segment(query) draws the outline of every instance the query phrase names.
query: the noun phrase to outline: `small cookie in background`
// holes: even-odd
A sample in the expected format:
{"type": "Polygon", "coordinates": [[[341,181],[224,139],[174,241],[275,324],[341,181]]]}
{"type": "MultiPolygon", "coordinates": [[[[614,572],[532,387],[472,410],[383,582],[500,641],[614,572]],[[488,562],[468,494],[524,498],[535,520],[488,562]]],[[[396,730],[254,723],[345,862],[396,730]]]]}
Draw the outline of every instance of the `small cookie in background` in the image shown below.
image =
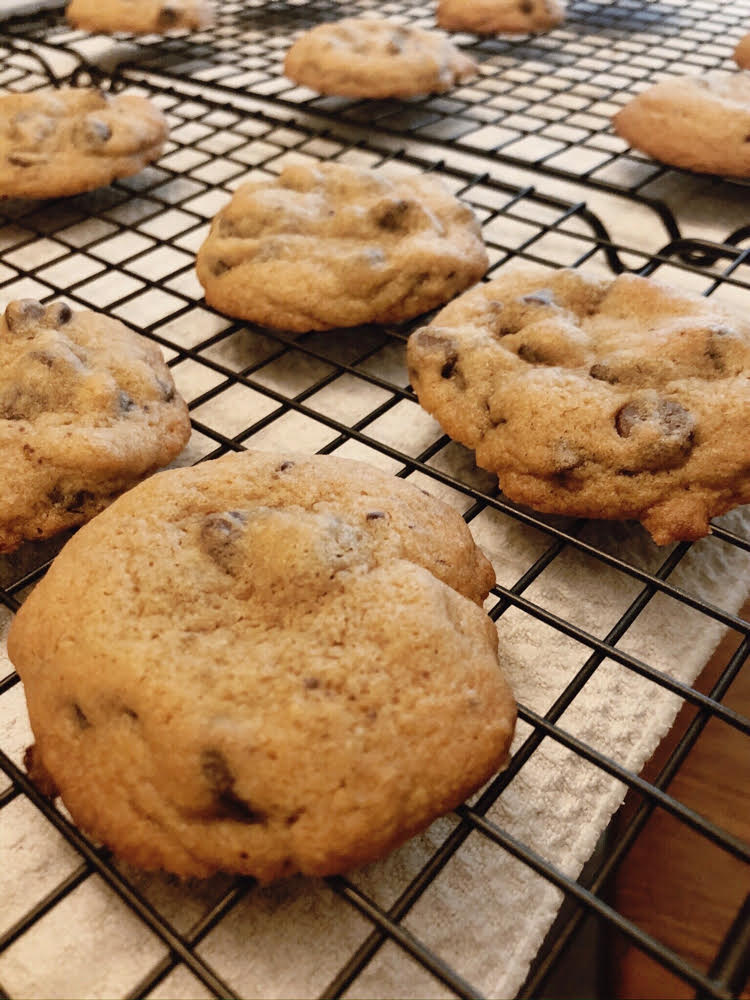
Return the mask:
{"type": "Polygon", "coordinates": [[[436,418],[451,437],[476,451],[477,464],[497,474],[502,490],[510,499],[544,512],[581,517],[640,520],[658,544],[698,538],[710,532],[709,519],[750,501],[750,323],[712,300],[675,290],[644,278],[624,274],[610,281],[591,279],[571,269],[539,274],[527,269],[510,272],[459,297],[408,340],[407,354],[411,381],[422,406],[436,418]]]}
{"type": "Polygon", "coordinates": [[[441,28],[452,31],[469,31],[478,34],[520,33],[537,33],[550,30],[564,21],[566,6],[565,0],[439,0],[437,10],[437,22],[441,28]]]}
{"type": "Polygon", "coordinates": [[[750,75],[737,72],[712,71],[699,76],[673,78],[661,81],[633,98],[613,118],[614,130],[633,147],[666,164],[694,171],[737,177],[750,177],[750,75]]]}
{"type": "Polygon", "coordinates": [[[277,179],[246,183],[237,189],[228,205],[218,213],[197,256],[197,272],[208,304],[225,314],[266,326],[300,332],[375,323],[401,322],[441,305],[483,276],[489,264],[478,221],[469,207],[451,195],[438,179],[425,175],[391,179],[384,172],[332,163],[286,166],[277,179]]]}
{"type": "Polygon", "coordinates": [[[378,98],[403,97],[445,91],[477,74],[477,65],[444,37],[437,33],[384,20],[347,18],[340,21],[319,25],[302,35],[289,50],[286,57],[284,71],[287,77],[322,94],[350,97],[378,98]]]}
{"type": "Polygon", "coordinates": [[[126,494],[69,541],[15,618],[9,633],[9,653],[24,683],[36,745],[28,763],[47,791],[57,788],[76,823],[124,859],[140,867],[205,878],[218,870],[252,875],[265,882],[299,872],[318,876],[345,871],[389,852],[484,784],[505,763],[514,729],[516,704],[499,667],[497,629],[481,607],[495,576],[459,513],[407,483],[363,463],[331,457],[252,452],[161,473],[126,494]]]}
{"type": "Polygon", "coordinates": [[[163,34],[177,30],[201,30],[212,25],[214,20],[214,7],[208,0],[71,0],[66,10],[66,18],[72,26],[86,31],[103,33],[126,32],[136,34],[163,34]]]}
{"type": "Polygon", "coordinates": [[[136,95],[112,95],[96,89],[64,87],[0,96],[0,197],[45,199],[73,195],[111,183],[115,179],[135,174],[160,157],[167,135],[167,123],[161,111],[147,99],[136,95]]]}
{"type": "Polygon", "coordinates": [[[0,323],[0,471],[4,482],[0,498],[0,552],[12,551],[26,540],[39,540],[88,521],[123,492],[176,457],[191,435],[186,405],[178,394],[158,347],[117,320],[88,310],[73,311],[64,303],[41,304],[33,299],[10,302],[0,323]]]}
{"type": "Polygon", "coordinates": [[[743,69],[750,69],[750,32],[740,39],[733,53],[733,57],[738,66],[743,69]]]}

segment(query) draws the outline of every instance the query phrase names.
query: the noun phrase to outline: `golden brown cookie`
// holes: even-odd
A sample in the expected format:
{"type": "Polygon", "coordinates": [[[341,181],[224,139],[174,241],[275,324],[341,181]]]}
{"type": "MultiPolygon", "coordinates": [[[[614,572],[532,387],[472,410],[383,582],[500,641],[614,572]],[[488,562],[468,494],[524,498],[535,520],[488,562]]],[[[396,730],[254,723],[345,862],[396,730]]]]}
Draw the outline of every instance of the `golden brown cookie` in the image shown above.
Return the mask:
{"type": "Polygon", "coordinates": [[[133,95],[111,95],[95,89],[66,87],[0,96],[0,197],[47,198],[71,195],[105,185],[118,178],[135,174],[160,156],[167,133],[167,123],[161,112],[146,98],[133,95]]]}
{"type": "Polygon", "coordinates": [[[60,794],[77,823],[132,864],[203,877],[219,869],[250,874],[264,881],[298,872],[320,875],[342,871],[388,852],[483,784],[506,759],[515,719],[514,701],[498,665],[496,629],[480,605],[495,577],[458,513],[413,487],[364,464],[325,456],[286,456],[254,451],[159,474],[126,494],[69,541],[12,623],[8,651],[23,680],[35,740],[34,767],[60,794]]]}
{"type": "Polygon", "coordinates": [[[408,345],[410,377],[421,404],[436,417],[450,436],[476,450],[477,464],[496,473],[507,497],[542,511],[595,518],[639,519],[659,544],[706,535],[711,517],[750,501],[750,322],[701,297],[680,292],[646,279],[624,274],[611,281],[592,280],[570,269],[541,274],[521,270],[470,290],[439,313],[432,324],[413,333],[408,345]]]}
{"type": "Polygon", "coordinates": [[[348,18],[338,21],[319,25],[302,35],[287,52],[284,71],[287,77],[322,94],[371,98],[405,97],[449,90],[453,86],[476,75],[478,65],[440,34],[386,20],[348,18]]]}
{"type": "Polygon", "coordinates": [[[32,299],[10,302],[0,323],[0,473],[4,482],[0,497],[0,552],[11,551],[24,541],[44,538],[89,520],[125,490],[170,461],[181,451],[191,433],[186,405],[178,394],[158,347],[114,319],[89,311],[73,311],[63,302],[44,306],[32,299]]]}
{"type": "Polygon", "coordinates": [[[401,322],[441,305],[484,275],[489,262],[478,223],[469,207],[453,197],[437,179],[425,175],[392,180],[382,172],[330,163],[286,167],[277,179],[252,182],[239,186],[230,203],[215,216],[208,236],[197,256],[197,272],[209,305],[226,314],[267,326],[301,332],[371,323],[401,322]]]}
{"type": "Polygon", "coordinates": [[[741,38],[734,51],[733,57],[738,66],[743,69],[750,69],[750,32],[741,38]]]}
{"type": "Polygon", "coordinates": [[[213,5],[207,0],[71,0],[66,10],[67,20],[75,27],[92,32],[111,33],[120,31],[138,34],[154,33],[164,34],[174,30],[200,30],[210,26],[214,18],[213,5]]]}
{"type": "Polygon", "coordinates": [[[564,21],[566,5],[565,0],[438,0],[437,22],[442,28],[452,31],[469,31],[479,34],[512,33],[536,33],[549,30],[564,21]]]}
{"type": "Polygon", "coordinates": [[[634,98],[613,117],[615,131],[632,146],[667,164],[695,171],[740,177],[750,176],[750,73],[712,71],[700,76],[675,78],[661,81],[634,98]]]}

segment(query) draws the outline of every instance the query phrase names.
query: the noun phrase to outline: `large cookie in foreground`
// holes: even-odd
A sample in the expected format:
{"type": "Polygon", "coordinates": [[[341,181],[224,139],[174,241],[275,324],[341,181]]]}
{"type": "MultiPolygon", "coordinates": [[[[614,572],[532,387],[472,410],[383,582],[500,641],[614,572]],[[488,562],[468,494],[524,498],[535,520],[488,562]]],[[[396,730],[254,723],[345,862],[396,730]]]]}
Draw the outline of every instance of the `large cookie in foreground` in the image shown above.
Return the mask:
{"type": "Polygon", "coordinates": [[[437,22],[443,28],[450,31],[469,31],[479,34],[514,33],[535,33],[549,30],[564,21],[566,5],[565,0],[439,0],[437,10],[437,22]]]}
{"type": "Polygon", "coordinates": [[[214,18],[213,5],[207,0],[71,0],[66,10],[66,19],[75,27],[89,31],[105,33],[126,32],[137,34],[153,33],[164,34],[174,30],[200,30],[212,25],[214,18]]]}
{"type": "Polygon", "coordinates": [[[28,93],[8,94],[0,97],[0,197],[45,198],[68,196],[109,184],[116,179],[137,173],[160,156],[167,133],[166,121],[160,110],[147,99],[136,95],[110,95],[97,89],[64,87],[57,90],[45,89],[28,93]]]}
{"type": "Polygon", "coordinates": [[[663,80],[636,96],[613,117],[615,131],[632,146],[666,164],[691,170],[728,176],[750,177],[750,73],[712,71],[699,76],[685,77],[663,80]]]}
{"type": "Polygon", "coordinates": [[[287,166],[277,179],[246,183],[238,188],[228,205],[219,212],[197,257],[197,273],[209,304],[227,315],[272,327],[301,332],[372,323],[401,322],[443,304],[484,275],[489,262],[478,223],[469,207],[452,196],[438,179],[423,175],[392,180],[382,172],[329,163],[287,166]]]}
{"type": "Polygon", "coordinates": [[[47,769],[77,823],[133,864],[201,877],[218,870],[248,873],[265,881],[299,871],[319,875],[341,871],[384,854],[454,806],[487,780],[505,760],[515,721],[515,703],[498,665],[496,629],[480,605],[495,577],[458,513],[410,485],[363,464],[324,456],[284,456],[255,451],[160,474],[125,495],[69,541],[15,618],[9,634],[9,653],[23,680],[35,739],[34,770],[47,769]]]}
{"type": "Polygon", "coordinates": [[[339,21],[319,25],[302,35],[288,51],[285,61],[285,75],[291,79],[323,94],[372,98],[405,97],[449,90],[453,85],[477,75],[477,64],[439,33],[380,19],[348,18],[339,21]]]}
{"type": "Polygon", "coordinates": [[[750,501],[750,323],[704,298],[677,291],[647,279],[624,274],[612,281],[591,280],[575,271],[565,270],[543,274],[516,271],[469,291],[439,313],[432,324],[413,333],[407,351],[411,381],[422,405],[435,416],[450,436],[476,450],[477,464],[496,473],[507,497],[542,511],[595,518],[640,519],[658,544],[706,535],[711,517],[750,501]]]}
{"type": "Polygon", "coordinates": [[[87,310],[74,312],[62,302],[44,306],[32,299],[10,302],[0,323],[0,474],[4,483],[0,496],[0,552],[10,551],[26,540],[42,539],[90,519],[126,489],[168,463],[181,451],[191,433],[186,404],[179,396],[158,347],[114,319],[87,310]]]}

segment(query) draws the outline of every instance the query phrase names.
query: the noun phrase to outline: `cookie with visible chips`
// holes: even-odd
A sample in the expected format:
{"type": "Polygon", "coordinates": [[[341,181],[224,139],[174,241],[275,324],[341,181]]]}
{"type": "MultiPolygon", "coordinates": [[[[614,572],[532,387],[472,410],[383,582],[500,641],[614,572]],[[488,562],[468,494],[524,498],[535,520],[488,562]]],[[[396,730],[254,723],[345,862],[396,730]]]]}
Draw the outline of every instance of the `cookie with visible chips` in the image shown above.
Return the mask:
{"type": "Polygon", "coordinates": [[[594,280],[570,269],[542,274],[521,270],[474,288],[441,311],[433,322],[412,334],[407,351],[411,381],[421,403],[454,439],[476,450],[477,464],[496,473],[507,497],[542,511],[584,517],[640,520],[658,544],[706,535],[711,517],[750,501],[750,383],[750,323],[713,302],[630,274],[611,280],[594,280]]]}
{"type": "Polygon", "coordinates": [[[693,171],[740,177],[750,177],[750,73],[712,71],[699,76],[665,79],[632,98],[613,118],[614,130],[631,145],[663,163],[693,171]]]}
{"type": "Polygon", "coordinates": [[[565,0],[439,0],[437,10],[437,22],[442,28],[452,31],[469,31],[479,34],[512,33],[537,33],[549,30],[564,21],[566,6],[565,0]]]}
{"type": "Polygon", "coordinates": [[[50,198],[72,195],[106,185],[116,179],[137,173],[160,156],[167,134],[167,124],[162,112],[144,97],[122,94],[115,96],[93,88],[64,87],[59,89],[45,89],[27,93],[7,94],[0,97],[0,198],[50,198]]]}
{"type": "Polygon", "coordinates": [[[158,347],[114,319],[87,310],[74,312],[65,303],[41,304],[33,299],[10,302],[0,323],[0,471],[4,483],[0,498],[0,552],[12,551],[24,541],[43,539],[89,520],[125,490],[168,463],[181,451],[191,433],[186,405],[178,394],[158,347]]]}
{"type": "Polygon", "coordinates": [[[198,252],[196,265],[207,303],[224,314],[268,326],[302,332],[372,323],[398,323],[443,304],[481,277],[489,265],[478,221],[469,207],[451,195],[440,181],[427,175],[393,179],[383,172],[330,163],[286,166],[277,179],[243,183],[213,221],[208,237],[198,252]]]}
{"type": "Polygon", "coordinates": [[[132,864],[202,877],[219,870],[245,873],[266,881],[299,872],[321,876],[345,870],[391,850],[483,784],[506,759],[515,721],[515,702],[499,668],[496,629],[481,607],[495,575],[458,513],[413,486],[362,463],[331,457],[251,452],[158,474],[122,497],[69,541],[10,626],[9,653],[23,681],[35,740],[33,771],[58,790],[77,823],[132,864]]]}
{"type": "Polygon", "coordinates": [[[292,80],[323,94],[340,96],[373,98],[404,97],[444,91],[476,75],[477,64],[439,33],[381,19],[348,18],[335,22],[318,25],[301,36],[287,52],[284,74],[292,80]]]}
{"type": "Polygon", "coordinates": [[[207,0],[71,0],[66,10],[66,18],[72,26],[89,31],[105,33],[124,32],[139,34],[155,33],[162,34],[179,30],[201,30],[212,25],[214,18],[214,5],[207,0]]]}

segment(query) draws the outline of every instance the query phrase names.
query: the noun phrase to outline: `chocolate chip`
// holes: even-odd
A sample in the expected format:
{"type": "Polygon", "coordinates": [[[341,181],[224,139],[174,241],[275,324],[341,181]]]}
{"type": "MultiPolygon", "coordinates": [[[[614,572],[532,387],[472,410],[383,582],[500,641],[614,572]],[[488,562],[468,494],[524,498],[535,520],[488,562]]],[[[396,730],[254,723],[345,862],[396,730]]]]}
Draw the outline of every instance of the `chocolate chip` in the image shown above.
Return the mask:
{"type": "Polygon", "coordinates": [[[304,807],[300,807],[294,811],[294,812],[287,816],[285,821],[287,826],[291,826],[295,824],[301,817],[304,813],[306,811],[304,807]]]}
{"type": "Polygon", "coordinates": [[[118,398],[117,402],[118,408],[121,413],[128,413],[137,408],[137,405],[130,395],[126,392],[121,390],[118,394],[118,398]]]}
{"type": "Polygon", "coordinates": [[[439,328],[431,327],[422,327],[413,334],[413,341],[420,347],[428,351],[436,349],[442,351],[448,349],[452,349],[454,345],[449,336],[445,335],[439,328]]]}
{"type": "Polygon", "coordinates": [[[216,277],[223,275],[231,269],[229,264],[220,259],[216,259],[211,266],[212,274],[216,277]]]}
{"type": "Polygon", "coordinates": [[[238,511],[229,511],[218,513],[213,513],[206,516],[200,530],[200,544],[207,556],[213,560],[223,571],[231,574],[234,562],[237,556],[236,544],[242,535],[246,521],[246,515],[238,511]]]}
{"type": "Polygon", "coordinates": [[[174,400],[176,395],[176,391],[174,385],[157,377],[156,381],[164,402],[170,402],[174,400]]]}
{"type": "Polygon", "coordinates": [[[503,303],[495,300],[487,300],[487,307],[488,310],[487,321],[489,329],[493,336],[500,338],[517,333],[520,328],[518,321],[511,316],[509,317],[503,303]]]}
{"type": "Polygon", "coordinates": [[[175,8],[169,5],[165,5],[160,9],[158,16],[158,24],[162,27],[174,27],[179,21],[179,13],[175,8]]]}
{"type": "Polygon", "coordinates": [[[403,31],[395,30],[392,34],[386,46],[387,52],[394,55],[399,54],[403,51],[405,40],[405,36],[403,31]]]}
{"type": "Polygon", "coordinates": [[[692,449],[694,442],[695,418],[678,401],[657,397],[647,397],[629,401],[617,411],[614,422],[617,433],[623,439],[632,439],[641,446],[637,459],[639,468],[671,468],[684,462],[692,449]]]}
{"type": "Polygon", "coordinates": [[[553,459],[554,463],[554,473],[558,475],[571,472],[579,468],[584,465],[586,461],[586,457],[579,448],[567,441],[562,440],[555,446],[553,459]]]}
{"type": "Polygon", "coordinates": [[[378,227],[390,232],[403,231],[409,228],[409,217],[413,203],[403,199],[388,201],[384,204],[380,204],[375,207],[375,222],[378,227]]]}
{"type": "Polygon", "coordinates": [[[85,730],[91,727],[91,723],[77,702],[73,702],[72,706],[75,720],[80,729],[85,730]]]}
{"type": "Polygon", "coordinates": [[[556,304],[553,293],[550,289],[544,288],[521,296],[521,302],[525,304],[531,304],[547,306],[556,304]]]}
{"type": "Polygon", "coordinates": [[[371,511],[366,514],[366,520],[370,521],[375,520],[383,519],[387,516],[385,512],[378,510],[374,510],[376,511],[371,511]]]}
{"type": "Polygon", "coordinates": [[[54,368],[57,363],[61,361],[60,357],[55,355],[48,351],[37,350],[33,351],[29,351],[26,356],[29,361],[35,362],[49,369],[54,368]]]}
{"type": "Polygon", "coordinates": [[[720,375],[727,373],[727,348],[731,349],[730,345],[735,336],[734,331],[725,327],[716,327],[711,331],[706,343],[705,352],[707,358],[710,362],[715,372],[720,375]]]}
{"type": "Polygon", "coordinates": [[[451,355],[444,364],[441,369],[441,377],[444,379],[449,379],[453,377],[455,373],[458,360],[458,355],[451,355]]]}
{"type": "Polygon", "coordinates": [[[530,364],[545,364],[546,362],[543,353],[539,348],[523,342],[518,348],[517,355],[520,359],[530,364]]]}
{"type": "Polygon", "coordinates": [[[629,437],[633,429],[639,422],[643,422],[646,418],[644,409],[633,403],[629,403],[619,409],[615,416],[615,425],[618,435],[625,438],[629,437]]]}
{"type": "Polygon", "coordinates": [[[522,0],[519,4],[519,8],[522,13],[527,15],[532,14],[534,9],[533,0],[522,0]]]}
{"type": "Polygon", "coordinates": [[[73,314],[71,309],[66,303],[53,303],[47,307],[44,318],[56,328],[62,327],[71,321],[73,314]]]}
{"type": "Polygon", "coordinates": [[[35,299],[23,299],[10,302],[5,311],[5,319],[8,330],[15,333],[26,329],[30,326],[42,321],[45,314],[45,308],[35,299]]]}
{"type": "Polygon", "coordinates": [[[56,484],[47,492],[47,497],[51,504],[61,508],[70,513],[81,513],[88,504],[95,499],[95,494],[90,491],[84,490],[79,490],[72,494],[63,489],[60,484],[56,484]]]}
{"type": "Polygon", "coordinates": [[[707,345],[705,351],[706,356],[717,373],[723,373],[726,368],[722,353],[714,341],[710,340],[707,345]]]}
{"type": "Polygon", "coordinates": [[[91,145],[96,146],[102,145],[108,141],[112,135],[112,130],[108,123],[97,118],[88,117],[86,121],[85,126],[85,134],[87,142],[91,145]]]}
{"type": "Polygon", "coordinates": [[[80,490],[75,493],[66,499],[63,504],[66,510],[72,513],[81,513],[84,509],[95,497],[92,492],[85,490],[80,490]]]}
{"type": "Polygon", "coordinates": [[[303,683],[304,687],[308,690],[314,690],[320,688],[320,683],[319,679],[315,677],[310,676],[303,679],[303,683]]]}
{"type": "Polygon", "coordinates": [[[230,819],[250,824],[266,823],[267,815],[236,794],[234,789],[236,780],[223,753],[217,749],[206,749],[201,752],[200,759],[201,772],[215,798],[215,805],[212,811],[215,817],[230,819]]]}
{"type": "Polygon", "coordinates": [[[282,462],[278,468],[279,473],[280,472],[286,471],[295,466],[295,462],[289,460],[282,462]]]}
{"type": "Polygon", "coordinates": [[[610,384],[617,384],[619,380],[618,376],[614,374],[610,368],[604,364],[598,363],[593,365],[589,371],[589,376],[595,379],[606,382],[610,384]]]}
{"type": "Polygon", "coordinates": [[[615,424],[618,435],[624,438],[630,437],[633,432],[639,430],[643,424],[663,424],[667,427],[670,419],[677,416],[680,412],[686,413],[680,405],[672,401],[660,399],[656,403],[652,400],[638,400],[629,402],[619,409],[615,417],[615,424]]]}
{"type": "Polygon", "coordinates": [[[382,249],[375,247],[368,247],[363,252],[363,256],[366,264],[370,266],[379,266],[385,263],[386,256],[382,249]]]}

